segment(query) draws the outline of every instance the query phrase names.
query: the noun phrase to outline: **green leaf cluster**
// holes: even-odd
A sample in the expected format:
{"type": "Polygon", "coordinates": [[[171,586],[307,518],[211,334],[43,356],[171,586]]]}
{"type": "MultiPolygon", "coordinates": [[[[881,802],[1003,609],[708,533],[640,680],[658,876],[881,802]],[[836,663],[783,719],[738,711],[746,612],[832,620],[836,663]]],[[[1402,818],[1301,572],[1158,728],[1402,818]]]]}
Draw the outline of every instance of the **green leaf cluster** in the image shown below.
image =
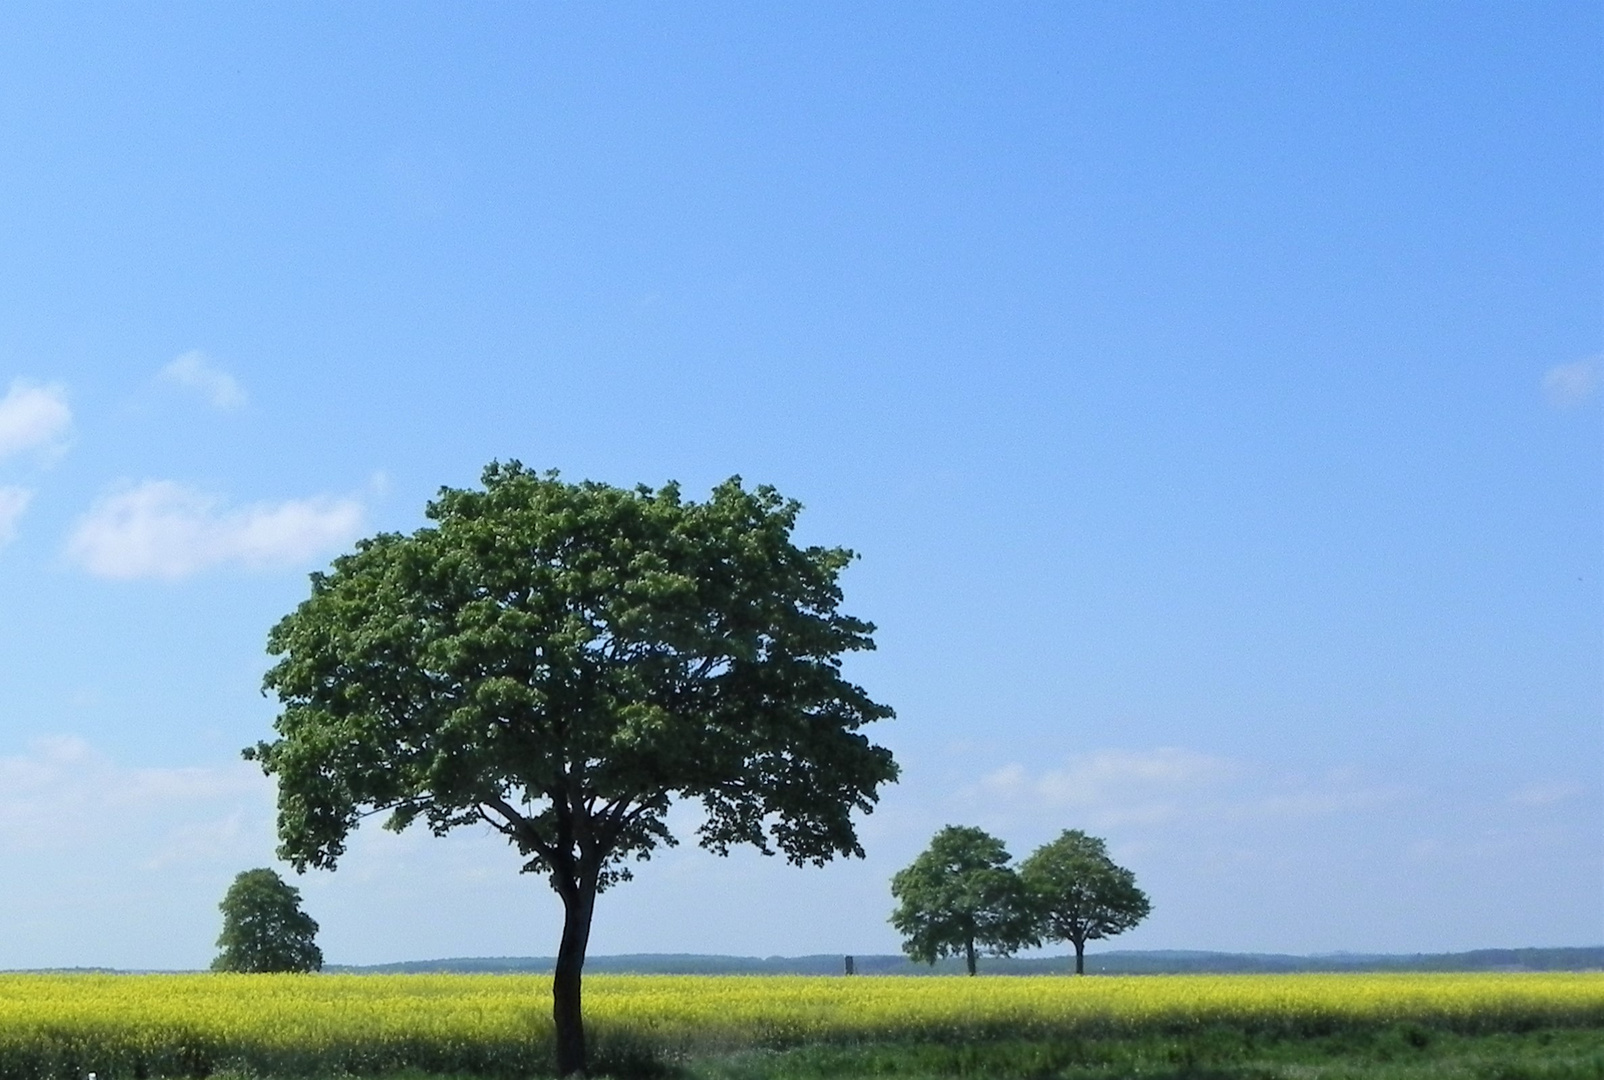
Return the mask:
{"type": "Polygon", "coordinates": [[[259,868],[238,873],[219,906],[223,916],[223,928],[217,942],[220,951],[211,966],[214,971],[248,973],[309,972],[322,969],[323,956],[314,939],[319,925],[300,908],[300,891],[284,881],[273,869],[259,868]]]}
{"type": "Polygon", "coordinates": [[[900,903],[889,920],[904,937],[904,951],[913,960],[930,963],[943,956],[965,955],[970,975],[975,973],[977,952],[1004,955],[1048,941],[1068,941],[1075,947],[1078,973],[1083,972],[1085,942],[1113,936],[1135,926],[1150,914],[1151,904],[1130,870],[1116,865],[1107,853],[1106,842],[1079,830],[1067,830],[1023,861],[1015,872],[1003,842],[974,827],[948,826],[936,834],[929,848],[893,878],[891,892],[900,903]]]}
{"type": "Polygon", "coordinates": [[[1150,914],[1151,904],[1130,870],[1119,866],[1108,856],[1106,842],[1079,830],[1065,830],[1059,837],[1038,849],[1020,865],[1019,873],[1035,914],[1040,939],[1069,942],[1075,947],[1078,973],[1084,972],[1084,949],[1086,941],[1107,938],[1133,928],[1150,914]]]}
{"type": "Polygon", "coordinates": [[[663,820],[672,797],[695,798],[706,812],[697,839],[716,853],[744,843],[802,864],[862,852],[851,821],[897,773],[890,753],[859,734],[861,725],[893,714],[840,674],[842,654],[873,648],[872,625],[841,613],[837,575],[855,556],[845,548],[797,547],[790,538],[800,506],[766,486],[747,491],[737,477],[717,486],[706,503],[686,502],[676,484],[627,490],[596,483],[571,484],[511,462],[486,469],[483,490],[444,489],[428,508],[431,527],[368,539],[312,581],[312,595],[272,630],[268,649],[281,658],[264,679],[283,704],[277,739],[246,751],[278,780],[280,853],[295,866],[334,867],[351,828],[367,813],[384,812],[395,830],[421,818],[437,835],[461,824],[487,823],[518,846],[526,871],[595,877],[599,888],[629,876],[623,862],[675,842],[663,820]]]}
{"type": "Polygon", "coordinates": [[[800,506],[766,486],[749,490],[733,477],[700,503],[683,499],[677,485],[623,489],[596,483],[571,484],[511,462],[487,467],[481,490],[443,489],[425,511],[433,523],[408,535],[381,533],[312,578],[311,596],[271,631],[265,688],[279,697],[278,738],[245,751],[278,781],[279,854],[295,867],[334,868],[360,819],[380,813],[396,831],[420,820],[438,836],[462,825],[488,825],[517,848],[525,871],[545,874],[565,906],[552,990],[559,1074],[585,1070],[581,977],[597,892],[631,875],[627,863],[677,841],[665,821],[672,800],[700,802],[699,844],[720,854],[742,843],[801,865],[862,853],[852,814],[869,812],[898,769],[889,753],[858,730],[893,713],[841,674],[843,655],[873,648],[873,625],[842,613],[838,575],[855,556],[847,549],[796,545],[791,539],[800,506]]]}
{"type": "Polygon", "coordinates": [[[975,827],[947,826],[935,835],[929,847],[892,879],[891,892],[900,903],[889,920],[904,937],[904,952],[912,959],[929,964],[944,956],[964,956],[970,974],[975,974],[977,954],[1007,955],[1035,942],[1035,919],[1020,880],[1009,865],[1011,857],[1001,841],[975,827]]]}

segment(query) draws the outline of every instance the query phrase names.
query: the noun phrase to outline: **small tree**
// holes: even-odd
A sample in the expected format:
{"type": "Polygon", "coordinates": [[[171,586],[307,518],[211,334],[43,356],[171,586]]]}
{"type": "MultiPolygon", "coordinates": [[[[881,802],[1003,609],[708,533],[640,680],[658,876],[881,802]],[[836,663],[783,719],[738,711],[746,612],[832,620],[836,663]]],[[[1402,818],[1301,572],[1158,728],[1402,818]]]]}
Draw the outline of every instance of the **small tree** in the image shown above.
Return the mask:
{"type": "Polygon", "coordinates": [[[324,958],[314,939],[319,925],[300,909],[300,892],[271,869],[259,868],[239,873],[218,905],[223,914],[223,930],[216,943],[221,951],[211,965],[213,971],[252,973],[320,971],[324,958]]]}
{"type": "Polygon", "coordinates": [[[1040,848],[1021,864],[1019,873],[1037,916],[1039,935],[1046,940],[1071,941],[1076,951],[1076,974],[1084,974],[1084,951],[1086,941],[1111,937],[1135,926],[1151,912],[1149,898],[1136,884],[1133,872],[1115,864],[1107,854],[1105,841],[1078,830],[1067,830],[1054,840],[1040,848]]]}
{"type": "Polygon", "coordinates": [[[977,974],[977,950],[1004,956],[1035,942],[1030,910],[1020,881],[1008,864],[1011,857],[1001,841],[974,827],[948,826],[936,834],[927,850],[892,879],[891,894],[901,902],[889,920],[905,938],[903,950],[911,959],[933,964],[938,957],[963,955],[970,975],[977,974]]]}
{"type": "Polygon", "coordinates": [[[582,972],[598,892],[629,877],[628,863],[675,841],[665,818],[675,798],[695,799],[706,812],[697,839],[719,855],[743,843],[802,865],[863,853],[852,821],[898,773],[890,753],[858,730],[893,713],[841,675],[842,655],[873,648],[871,624],[841,613],[838,575],[855,556],[846,549],[794,545],[791,535],[800,506],[766,486],[747,491],[736,477],[719,485],[705,503],[686,502],[672,482],[657,490],[567,483],[514,462],[485,469],[482,490],[444,489],[426,511],[433,524],[413,533],[376,535],[312,580],[311,596],[271,631],[268,650],[280,658],[264,680],[282,703],[276,738],[245,751],[277,780],[280,854],[296,867],[335,867],[351,830],[368,814],[385,811],[394,830],[419,820],[438,836],[462,825],[495,829],[514,847],[524,871],[544,875],[563,903],[564,919],[552,984],[558,1074],[583,1073],[587,1060],[582,1013],[582,972]]]}

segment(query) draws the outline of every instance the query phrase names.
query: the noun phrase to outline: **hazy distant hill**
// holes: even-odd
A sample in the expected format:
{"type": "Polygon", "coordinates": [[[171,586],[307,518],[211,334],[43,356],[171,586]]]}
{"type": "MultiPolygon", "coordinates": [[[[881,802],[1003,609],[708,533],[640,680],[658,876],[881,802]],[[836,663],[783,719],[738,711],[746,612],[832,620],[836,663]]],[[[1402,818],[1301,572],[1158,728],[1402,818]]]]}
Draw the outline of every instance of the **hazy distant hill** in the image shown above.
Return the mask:
{"type": "MultiPolygon", "coordinates": [[[[1448,954],[1336,954],[1311,956],[1183,951],[1118,951],[1087,954],[1087,973],[1123,974],[1388,971],[1567,971],[1604,969],[1604,946],[1565,948],[1490,949],[1448,954]]],[[[585,970],[594,973],[682,974],[842,974],[844,958],[839,954],[767,958],[680,954],[637,954],[588,957],[585,970]]],[[[503,957],[499,958],[457,958],[365,966],[328,966],[327,971],[358,973],[456,972],[471,973],[550,972],[555,961],[548,957],[503,957]]],[[[954,974],[961,970],[960,961],[948,960],[932,967],[911,963],[901,955],[866,955],[853,958],[859,974],[954,974]]],[[[1004,975],[1060,973],[1073,970],[1072,955],[1026,959],[984,958],[981,973],[1004,975]]]]}

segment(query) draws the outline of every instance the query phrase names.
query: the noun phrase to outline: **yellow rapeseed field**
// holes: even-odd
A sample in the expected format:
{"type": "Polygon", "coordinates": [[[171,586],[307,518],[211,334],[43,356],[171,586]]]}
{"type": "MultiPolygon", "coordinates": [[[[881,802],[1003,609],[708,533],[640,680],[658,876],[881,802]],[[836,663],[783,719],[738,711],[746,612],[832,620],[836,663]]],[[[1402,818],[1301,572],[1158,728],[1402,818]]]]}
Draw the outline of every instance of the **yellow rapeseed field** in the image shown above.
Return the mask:
{"type": "MultiPolygon", "coordinates": [[[[598,1045],[672,1054],[724,1048],[897,1039],[986,1039],[1178,1032],[1217,1025],[1310,1034],[1403,1021],[1463,1031],[1501,1031],[1543,1026],[1604,1026],[1604,974],[1541,974],[1013,977],[594,976],[586,980],[586,1014],[598,1045]]],[[[549,980],[538,976],[398,975],[249,976],[248,975],[0,975],[0,1077],[38,1077],[202,1075],[232,1065],[273,1072],[383,1071],[403,1067],[507,1075],[540,1071],[550,1056],[549,980]]]]}

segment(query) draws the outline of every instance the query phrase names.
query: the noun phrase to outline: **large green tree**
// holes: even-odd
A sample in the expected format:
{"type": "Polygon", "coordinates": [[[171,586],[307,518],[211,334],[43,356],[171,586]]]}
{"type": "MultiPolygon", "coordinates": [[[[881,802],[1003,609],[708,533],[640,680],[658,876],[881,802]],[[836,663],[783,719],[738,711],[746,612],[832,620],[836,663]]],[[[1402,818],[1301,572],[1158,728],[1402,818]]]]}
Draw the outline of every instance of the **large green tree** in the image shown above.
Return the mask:
{"type": "Polygon", "coordinates": [[[976,827],[948,826],[936,834],[928,848],[893,878],[891,892],[900,903],[889,920],[904,937],[904,951],[911,959],[933,964],[938,957],[963,955],[969,975],[976,975],[978,951],[1004,956],[1034,942],[1032,915],[1020,881],[1009,865],[1010,856],[1002,842],[976,827]]]}
{"type": "Polygon", "coordinates": [[[655,490],[570,482],[511,463],[488,466],[481,490],[443,489],[425,511],[432,524],[409,535],[378,534],[313,578],[311,596],[269,634],[269,651],[280,658],[264,681],[282,702],[275,739],[245,751],[277,779],[280,854],[298,868],[336,866],[350,831],[367,812],[387,812],[393,830],[420,819],[438,836],[459,825],[490,826],[518,849],[523,871],[545,875],[565,907],[553,985],[558,1071],[565,1076],[586,1069],[581,976],[597,893],[630,875],[626,863],[674,841],[664,818],[672,799],[697,799],[705,812],[697,840],[718,854],[745,843],[799,865],[862,853],[851,814],[871,811],[879,787],[898,775],[891,754],[858,730],[893,713],[841,675],[843,654],[872,648],[872,625],[842,613],[838,575],[854,556],[845,548],[799,547],[790,538],[800,507],[768,487],[747,490],[737,477],[717,486],[706,502],[686,501],[674,483],[655,490]]]}
{"type": "Polygon", "coordinates": [[[1068,830],[1035,852],[1021,864],[1019,872],[1039,921],[1040,934],[1046,940],[1071,941],[1076,953],[1076,974],[1084,974],[1085,942],[1117,935],[1135,926],[1151,912],[1150,900],[1136,884],[1133,872],[1115,864],[1108,854],[1105,841],[1078,830],[1068,830]]]}
{"type": "Polygon", "coordinates": [[[260,868],[241,872],[231,884],[219,906],[223,916],[223,928],[217,942],[220,952],[211,965],[214,971],[254,973],[316,971],[322,968],[323,956],[314,939],[319,925],[300,908],[300,891],[287,883],[272,869],[260,868]]]}

